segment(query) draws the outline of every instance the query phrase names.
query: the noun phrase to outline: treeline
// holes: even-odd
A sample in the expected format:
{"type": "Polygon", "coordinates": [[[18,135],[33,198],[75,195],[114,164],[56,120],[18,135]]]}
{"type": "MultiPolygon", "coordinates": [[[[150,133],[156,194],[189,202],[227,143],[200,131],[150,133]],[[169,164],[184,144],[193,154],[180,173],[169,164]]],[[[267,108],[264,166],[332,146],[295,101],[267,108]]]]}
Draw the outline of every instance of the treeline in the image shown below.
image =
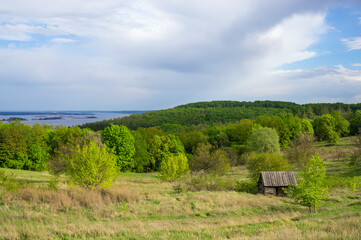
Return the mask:
{"type": "Polygon", "coordinates": [[[339,137],[357,134],[361,124],[361,111],[357,110],[351,117],[350,121],[344,118],[339,111],[322,115],[314,119],[302,119],[291,114],[282,112],[277,115],[261,115],[253,119],[242,119],[233,123],[224,124],[220,123],[212,126],[204,125],[185,126],[178,124],[165,124],[155,127],[139,128],[133,131],[122,125],[111,125],[103,130],[96,132],[88,128],[55,126],[57,127],[36,124],[32,126],[16,121],[12,123],[0,123],[0,167],[33,170],[43,170],[49,168],[58,173],[64,170],[64,159],[71,155],[78,147],[82,147],[94,141],[100,148],[104,145],[116,156],[118,170],[123,171],[145,172],[152,171],[161,171],[162,167],[168,159],[181,156],[183,162],[186,156],[190,168],[199,168],[199,162],[212,159],[216,162],[222,162],[223,167],[213,163],[208,165],[216,166],[215,169],[226,169],[228,165],[242,164],[242,156],[256,145],[265,141],[266,137],[253,141],[249,140],[253,134],[263,128],[273,129],[277,136],[277,143],[283,148],[287,148],[301,135],[305,133],[314,134],[318,140],[327,141],[331,144],[337,143],[339,137]]]}
{"type": "Polygon", "coordinates": [[[183,105],[170,109],[156,111],[139,114],[134,114],[126,117],[92,123],[84,124],[82,128],[89,128],[95,131],[101,130],[113,124],[126,126],[131,129],[144,128],[158,126],[165,124],[178,124],[183,126],[202,125],[212,125],[234,123],[242,119],[249,119],[254,120],[261,115],[275,116],[281,113],[291,113],[295,116],[302,118],[314,119],[319,116],[337,111],[347,120],[350,120],[354,112],[361,109],[361,104],[327,103],[308,104],[300,105],[292,102],[272,101],[239,102],[237,101],[213,101],[211,102],[200,102],[183,105]]]}

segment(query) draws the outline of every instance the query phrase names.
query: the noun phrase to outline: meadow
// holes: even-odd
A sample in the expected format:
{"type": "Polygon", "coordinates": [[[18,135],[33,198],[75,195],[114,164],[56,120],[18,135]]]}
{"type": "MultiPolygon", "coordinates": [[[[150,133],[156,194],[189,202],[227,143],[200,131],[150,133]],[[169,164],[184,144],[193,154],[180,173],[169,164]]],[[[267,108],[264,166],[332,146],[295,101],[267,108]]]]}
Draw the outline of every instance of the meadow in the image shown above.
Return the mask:
{"type": "Polygon", "coordinates": [[[56,179],[47,172],[37,172],[21,170],[0,169],[4,173],[12,178],[0,187],[0,239],[361,239],[361,176],[360,171],[349,166],[348,153],[353,152],[353,138],[343,138],[336,146],[329,147],[326,143],[317,143],[317,147],[327,166],[330,185],[328,199],[321,202],[317,213],[309,213],[307,207],[294,204],[292,200],[286,197],[265,196],[234,191],[236,181],[247,177],[247,171],[244,166],[234,167],[223,177],[211,176],[206,179],[209,184],[205,187],[195,188],[191,185],[199,184],[196,177],[180,182],[168,182],[160,180],[157,173],[120,173],[113,186],[107,189],[85,190],[75,186],[66,185],[65,178],[56,179]]]}

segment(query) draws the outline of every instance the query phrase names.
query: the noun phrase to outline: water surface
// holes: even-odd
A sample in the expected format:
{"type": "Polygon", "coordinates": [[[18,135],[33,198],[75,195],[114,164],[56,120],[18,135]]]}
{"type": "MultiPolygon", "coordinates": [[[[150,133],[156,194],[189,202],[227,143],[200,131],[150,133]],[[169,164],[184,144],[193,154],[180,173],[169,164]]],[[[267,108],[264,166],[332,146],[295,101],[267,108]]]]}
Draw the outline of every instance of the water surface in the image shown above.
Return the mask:
{"type": "Polygon", "coordinates": [[[20,119],[21,122],[26,123],[30,125],[37,123],[50,125],[54,125],[72,126],[104,120],[123,117],[135,113],[140,113],[145,111],[117,111],[119,112],[111,111],[53,111],[55,112],[49,111],[45,112],[0,112],[0,121],[7,122],[16,119],[20,119]]]}

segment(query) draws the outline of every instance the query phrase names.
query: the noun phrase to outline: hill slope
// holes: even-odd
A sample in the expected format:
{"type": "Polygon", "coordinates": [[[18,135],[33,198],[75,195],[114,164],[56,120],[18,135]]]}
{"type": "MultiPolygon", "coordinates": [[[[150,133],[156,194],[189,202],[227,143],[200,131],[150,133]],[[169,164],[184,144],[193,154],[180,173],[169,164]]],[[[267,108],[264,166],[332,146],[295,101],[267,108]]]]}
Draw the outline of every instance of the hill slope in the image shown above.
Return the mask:
{"type": "Polygon", "coordinates": [[[134,114],[126,117],[86,124],[82,126],[96,131],[101,130],[113,123],[116,124],[124,125],[131,129],[136,129],[140,127],[146,127],[159,126],[165,124],[177,124],[187,126],[202,124],[211,124],[235,122],[245,118],[253,119],[260,115],[276,115],[280,113],[291,113],[298,116],[311,118],[318,115],[331,112],[338,110],[346,114],[361,108],[361,104],[327,103],[310,104],[300,105],[292,102],[272,101],[239,102],[237,101],[212,101],[210,102],[200,102],[181,105],[170,109],[148,112],[141,114],[134,114]]]}

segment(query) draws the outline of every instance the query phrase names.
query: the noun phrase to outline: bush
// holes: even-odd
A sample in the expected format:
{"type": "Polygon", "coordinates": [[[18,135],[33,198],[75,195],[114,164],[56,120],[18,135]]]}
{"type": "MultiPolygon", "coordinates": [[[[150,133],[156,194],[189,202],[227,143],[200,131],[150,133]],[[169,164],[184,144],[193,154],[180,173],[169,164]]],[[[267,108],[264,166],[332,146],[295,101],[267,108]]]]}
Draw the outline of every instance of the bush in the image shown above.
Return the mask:
{"type": "Polygon", "coordinates": [[[253,181],[258,181],[260,174],[261,171],[286,171],[290,168],[289,164],[287,160],[281,156],[274,153],[265,153],[257,154],[253,153],[247,156],[247,161],[246,166],[249,172],[249,176],[252,180],[253,181]]]}
{"type": "Polygon", "coordinates": [[[18,191],[19,188],[22,187],[23,184],[15,181],[15,177],[14,174],[8,174],[4,171],[6,170],[0,170],[0,200],[6,192],[14,192],[18,191]]]}
{"type": "Polygon", "coordinates": [[[170,155],[161,163],[160,170],[160,178],[164,180],[174,180],[179,178],[189,172],[188,160],[186,156],[184,154],[181,154],[177,155],[170,155]]]}
{"type": "Polygon", "coordinates": [[[289,162],[296,165],[298,169],[303,169],[303,168],[308,162],[312,155],[315,154],[316,150],[314,147],[313,142],[314,142],[314,138],[313,134],[308,133],[304,133],[304,134],[299,135],[292,143],[290,147],[286,152],[286,155],[289,162]]]}
{"type": "Polygon", "coordinates": [[[325,184],[328,188],[332,189],[333,188],[348,188],[354,191],[361,188],[361,176],[348,177],[332,176],[331,177],[327,177],[325,184]]]}
{"type": "Polygon", "coordinates": [[[229,158],[228,160],[227,153],[221,149],[215,150],[214,149],[210,144],[204,145],[206,144],[200,144],[194,153],[194,158],[190,165],[191,170],[194,171],[204,171],[208,173],[214,173],[221,174],[221,175],[225,174],[230,167],[229,158]]]}
{"type": "Polygon", "coordinates": [[[258,182],[256,181],[245,180],[241,180],[236,182],[235,191],[240,192],[244,192],[256,194],[258,191],[258,182]]]}
{"type": "Polygon", "coordinates": [[[203,171],[199,171],[201,172],[190,174],[188,175],[179,182],[174,185],[173,188],[174,193],[179,193],[183,191],[194,191],[192,192],[201,191],[233,191],[234,189],[234,181],[230,179],[224,179],[218,175],[216,174],[208,174],[203,171]]]}
{"type": "Polygon", "coordinates": [[[265,152],[276,153],[280,152],[279,139],[279,137],[276,131],[276,130],[269,128],[265,127],[261,127],[261,128],[256,129],[252,132],[248,142],[249,149],[254,152],[259,153],[265,152]]]}
{"type": "Polygon", "coordinates": [[[81,147],[77,146],[73,154],[69,156],[66,162],[66,172],[65,172],[68,177],[68,182],[76,184],[87,189],[93,189],[99,186],[106,187],[111,186],[115,177],[117,173],[116,162],[117,164],[116,158],[113,154],[108,151],[107,147],[103,146],[103,147],[98,146],[94,141],[90,141],[89,143],[81,147]]]}

